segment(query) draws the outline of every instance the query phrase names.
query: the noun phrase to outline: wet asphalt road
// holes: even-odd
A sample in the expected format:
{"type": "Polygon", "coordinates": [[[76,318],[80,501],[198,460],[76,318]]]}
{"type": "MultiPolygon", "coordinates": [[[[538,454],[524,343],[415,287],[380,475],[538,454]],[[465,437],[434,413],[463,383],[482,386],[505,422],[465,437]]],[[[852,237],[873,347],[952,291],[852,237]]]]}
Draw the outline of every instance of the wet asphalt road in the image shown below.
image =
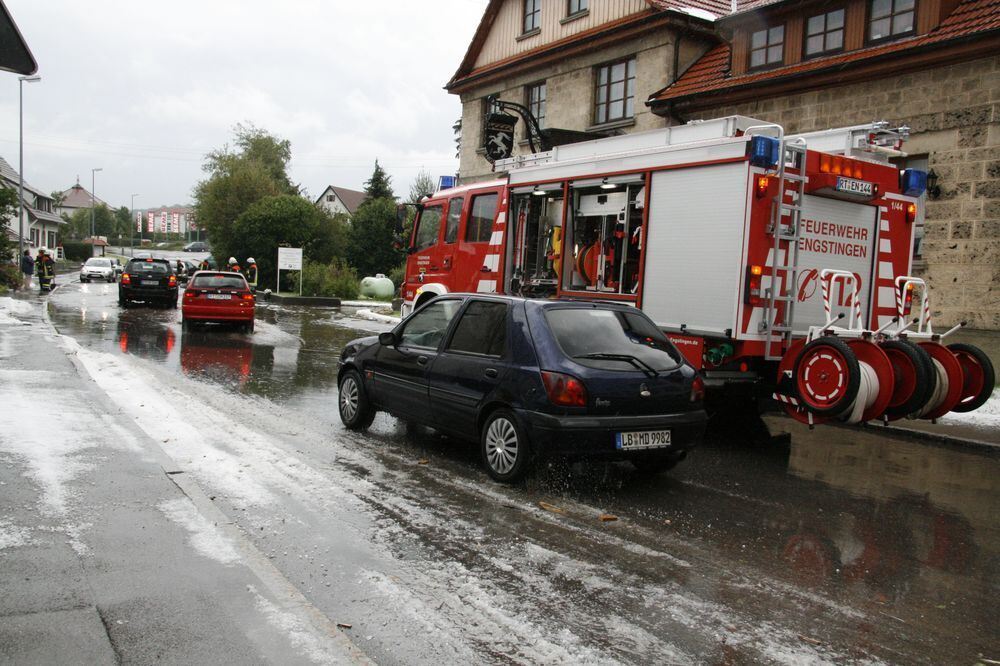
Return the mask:
{"type": "Polygon", "coordinates": [[[1000,575],[1000,456],[886,437],[877,430],[794,429],[790,447],[759,447],[731,439],[710,441],[672,472],[649,479],[620,464],[546,465],[514,488],[494,484],[480,469],[474,446],[408,428],[381,414],[369,434],[346,433],[336,414],[336,359],[343,344],[365,332],[333,310],[258,307],[258,331],[251,336],[219,328],[182,334],[177,310],[116,307],[116,285],[68,283],[49,297],[49,314],[58,331],[90,350],[108,354],[108,362],[156,389],[164,400],[151,417],[135,416],[141,428],[164,433],[164,448],[314,605],[333,620],[351,623],[350,638],[378,663],[801,663],[806,662],[967,663],[1000,658],[1000,624],[996,610],[1000,575]],[[199,436],[177,437],[177,419],[199,436]]]}

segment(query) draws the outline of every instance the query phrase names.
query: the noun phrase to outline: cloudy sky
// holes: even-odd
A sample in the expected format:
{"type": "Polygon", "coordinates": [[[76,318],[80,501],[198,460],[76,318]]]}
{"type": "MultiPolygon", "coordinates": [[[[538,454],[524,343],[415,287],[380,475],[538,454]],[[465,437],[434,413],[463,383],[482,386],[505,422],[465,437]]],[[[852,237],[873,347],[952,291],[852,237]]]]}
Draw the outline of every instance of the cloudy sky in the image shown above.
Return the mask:
{"type": "MultiPolygon", "coordinates": [[[[129,205],[134,192],[136,208],[189,202],[206,152],[226,144],[236,123],[252,123],[292,142],[291,177],[315,199],[329,183],[360,190],[377,158],[390,174],[397,194],[405,195],[414,176],[423,168],[435,177],[457,171],[451,125],[461,114],[459,99],[441,88],[457,68],[486,5],[486,0],[390,0],[359,2],[344,0],[170,0],[4,0],[38,62],[42,82],[24,85],[25,179],[46,192],[68,188],[78,179],[89,189],[92,169],[97,167],[96,194],[114,206],[129,205]]],[[[16,168],[18,157],[18,76],[0,71],[0,155],[16,168]]]]}

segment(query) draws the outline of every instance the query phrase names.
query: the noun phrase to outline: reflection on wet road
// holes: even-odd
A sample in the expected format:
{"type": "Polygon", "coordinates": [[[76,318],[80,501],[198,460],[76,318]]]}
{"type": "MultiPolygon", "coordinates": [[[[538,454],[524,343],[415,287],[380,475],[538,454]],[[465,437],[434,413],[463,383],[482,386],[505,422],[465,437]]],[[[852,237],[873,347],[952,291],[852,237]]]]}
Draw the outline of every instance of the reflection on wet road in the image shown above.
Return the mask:
{"type": "MultiPolygon", "coordinates": [[[[281,466],[282,502],[231,495],[228,508],[238,523],[292,580],[302,581],[311,600],[331,616],[351,618],[363,631],[358,641],[380,663],[551,661],[653,663],[849,662],[966,663],[999,658],[996,601],[1000,588],[1000,462],[996,454],[889,437],[877,429],[818,429],[811,432],[785,420],[774,421],[793,434],[790,447],[754,447],[741,442],[710,441],[670,474],[645,478],[623,464],[544,464],[522,487],[497,487],[480,471],[474,447],[380,417],[369,435],[346,434],[336,418],[336,360],[342,345],[363,332],[337,324],[340,315],[330,310],[259,307],[256,334],[210,329],[181,334],[178,310],[117,309],[114,285],[66,285],[50,297],[50,316],[57,329],[91,350],[132,357],[180,376],[173,388],[182,392],[216,391],[237,401],[256,397],[274,406],[251,425],[276,446],[267,467],[241,459],[247,478],[266,484],[281,466]],[[340,577],[337,589],[320,583],[330,570],[340,577]]],[[[189,456],[193,474],[203,470],[200,453],[189,456]]]]}

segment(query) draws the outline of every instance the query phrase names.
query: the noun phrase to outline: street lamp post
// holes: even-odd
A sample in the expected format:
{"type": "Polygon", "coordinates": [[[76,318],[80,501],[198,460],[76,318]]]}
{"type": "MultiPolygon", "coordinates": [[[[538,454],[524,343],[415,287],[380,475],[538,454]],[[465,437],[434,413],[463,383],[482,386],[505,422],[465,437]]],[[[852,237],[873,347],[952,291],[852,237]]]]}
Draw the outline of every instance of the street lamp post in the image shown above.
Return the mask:
{"type": "MultiPolygon", "coordinates": [[[[132,193],[131,197],[130,218],[132,218],[130,221],[130,256],[134,256],[134,247],[133,236],[136,224],[134,213],[134,198],[141,195],[132,193]]],[[[140,246],[142,241],[142,229],[141,222],[138,223],[140,234],[140,246]]]]}
{"type": "Polygon", "coordinates": [[[92,168],[92,188],[91,193],[92,197],[91,214],[91,239],[93,244],[95,236],[95,198],[96,200],[95,190],[96,172],[102,171],[102,168],[92,168]]]}
{"type": "Polygon", "coordinates": [[[19,227],[18,231],[19,243],[18,261],[20,261],[24,251],[24,213],[23,176],[24,167],[23,166],[23,82],[37,82],[41,80],[41,76],[23,76],[19,77],[19,227]]]}

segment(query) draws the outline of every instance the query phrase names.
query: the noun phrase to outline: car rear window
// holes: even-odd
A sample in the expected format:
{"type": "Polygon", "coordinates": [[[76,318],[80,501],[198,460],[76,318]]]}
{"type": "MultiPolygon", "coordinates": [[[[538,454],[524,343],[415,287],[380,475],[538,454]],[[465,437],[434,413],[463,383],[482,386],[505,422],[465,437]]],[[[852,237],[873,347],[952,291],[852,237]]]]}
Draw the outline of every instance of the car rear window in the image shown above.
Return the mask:
{"type": "Polygon", "coordinates": [[[136,273],[154,275],[168,275],[171,271],[169,265],[163,262],[151,261],[138,261],[129,263],[128,270],[131,273],[136,273]]]}
{"type": "Polygon", "coordinates": [[[194,278],[191,287],[203,288],[241,289],[246,287],[246,284],[242,277],[231,275],[199,275],[194,278]]]}
{"type": "Polygon", "coordinates": [[[562,351],[576,362],[586,366],[604,369],[642,371],[648,368],[657,371],[672,370],[682,363],[680,353],[658,328],[644,315],[638,312],[595,308],[559,308],[545,310],[545,319],[562,351]]]}

